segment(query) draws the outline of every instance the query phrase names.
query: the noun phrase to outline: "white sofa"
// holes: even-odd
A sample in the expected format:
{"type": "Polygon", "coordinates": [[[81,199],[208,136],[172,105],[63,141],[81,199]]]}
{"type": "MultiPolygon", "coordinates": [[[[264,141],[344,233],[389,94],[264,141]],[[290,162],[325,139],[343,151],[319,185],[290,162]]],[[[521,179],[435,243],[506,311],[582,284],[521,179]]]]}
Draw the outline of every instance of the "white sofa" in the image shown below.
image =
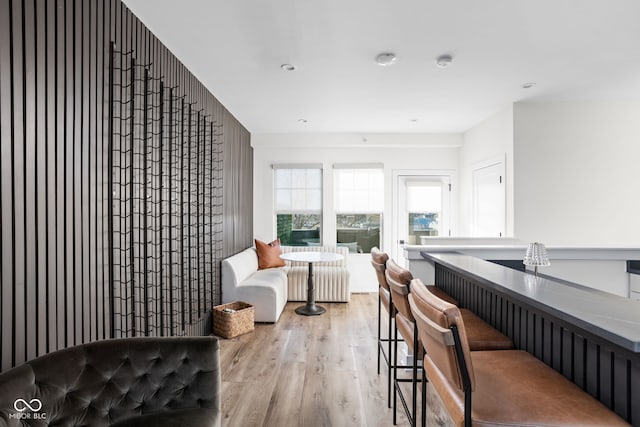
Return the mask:
{"type": "Polygon", "coordinates": [[[221,266],[222,302],[227,303],[235,301],[243,301],[254,306],[256,322],[277,322],[280,315],[287,301],[287,267],[258,270],[258,260],[255,248],[249,248],[237,254],[223,260],[221,266]]]}
{"type": "MultiPolygon", "coordinates": [[[[277,322],[280,315],[287,301],[306,301],[307,291],[308,264],[303,262],[286,262],[286,267],[258,270],[258,260],[255,248],[250,248],[223,260],[221,265],[222,299],[223,303],[242,301],[253,305],[255,310],[255,322],[277,322]]],[[[319,302],[348,302],[350,298],[349,275],[347,268],[348,249],[343,247],[306,246],[298,247],[282,246],[283,253],[298,251],[323,251],[340,253],[344,258],[340,261],[314,264],[315,299],[319,302]]]]}

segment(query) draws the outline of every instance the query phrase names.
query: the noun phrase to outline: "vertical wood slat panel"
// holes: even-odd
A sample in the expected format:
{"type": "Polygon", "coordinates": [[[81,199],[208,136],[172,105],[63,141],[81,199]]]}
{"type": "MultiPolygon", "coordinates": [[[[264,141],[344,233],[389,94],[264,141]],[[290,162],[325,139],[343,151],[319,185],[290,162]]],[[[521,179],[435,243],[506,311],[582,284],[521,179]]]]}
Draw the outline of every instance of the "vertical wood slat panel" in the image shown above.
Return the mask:
{"type": "Polygon", "coordinates": [[[81,2],[81,25],[79,29],[81,51],[80,56],[81,82],[81,110],[80,114],[81,120],[81,138],[80,142],[81,156],[80,160],[81,180],[80,190],[81,210],[81,258],[82,272],[80,282],[80,297],[82,305],[81,315],[82,323],[82,333],[81,342],[91,342],[91,321],[93,309],[91,302],[91,295],[96,284],[92,281],[91,250],[93,238],[91,232],[91,215],[90,188],[92,184],[90,171],[92,146],[94,142],[91,138],[90,105],[93,100],[89,88],[91,80],[89,63],[90,59],[89,51],[91,32],[89,15],[92,2],[81,2]]]}
{"type": "Polygon", "coordinates": [[[612,382],[614,377],[611,369],[613,365],[613,353],[610,352],[600,347],[599,356],[599,389],[600,395],[599,400],[609,407],[613,407],[614,390],[612,386],[612,382]]]}
{"type": "Polygon", "coordinates": [[[613,410],[618,413],[631,415],[627,412],[629,412],[631,406],[629,385],[626,379],[631,377],[630,367],[631,363],[625,358],[617,354],[612,352],[612,364],[611,366],[613,373],[611,380],[611,387],[613,395],[613,410]]]}
{"type": "Polygon", "coordinates": [[[97,301],[98,290],[100,285],[97,280],[96,250],[95,252],[97,237],[96,204],[97,181],[95,176],[96,164],[96,155],[98,143],[96,136],[96,116],[95,111],[97,107],[95,66],[94,53],[97,33],[95,12],[97,4],[90,1],[86,6],[85,15],[86,22],[84,26],[84,53],[85,75],[87,79],[85,88],[87,96],[85,109],[86,115],[85,122],[87,126],[87,147],[86,162],[87,180],[85,205],[86,203],[87,236],[86,261],[88,266],[86,275],[89,285],[84,297],[88,307],[88,313],[85,313],[85,341],[93,341],[97,339],[97,324],[96,315],[98,310],[97,301]]]}
{"type": "Polygon", "coordinates": [[[36,125],[37,121],[36,112],[37,99],[36,84],[36,42],[35,31],[28,31],[29,27],[35,27],[35,13],[33,1],[24,1],[22,14],[24,69],[23,95],[24,127],[25,131],[23,148],[24,158],[23,196],[24,204],[24,226],[23,237],[25,241],[25,314],[26,357],[30,359],[37,356],[37,324],[38,278],[39,274],[37,246],[38,242],[37,205],[38,198],[36,194],[37,178],[38,173],[36,165],[37,142],[38,138],[36,125]],[[34,195],[27,198],[27,194],[34,195]],[[32,99],[36,102],[28,102],[32,99]]]}
{"type": "Polygon", "coordinates": [[[93,319],[95,326],[92,337],[92,341],[105,335],[104,314],[105,300],[104,296],[105,284],[103,274],[103,261],[102,257],[103,237],[103,216],[101,200],[105,198],[104,189],[106,184],[101,177],[104,138],[102,137],[103,121],[103,92],[102,88],[103,82],[102,75],[104,71],[102,59],[105,57],[102,20],[104,16],[104,2],[93,5],[91,17],[93,29],[92,34],[91,75],[94,94],[93,113],[91,119],[94,124],[94,151],[92,177],[95,184],[95,190],[92,198],[94,229],[94,243],[92,248],[93,256],[92,263],[94,267],[94,280],[96,284],[94,300],[92,304],[95,308],[95,313],[93,319]]]}
{"type": "Polygon", "coordinates": [[[42,188],[48,188],[48,147],[46,111],[47,105],[47,65],[45,60],[46,50],[46,3],[42,0],[34,0],[34,23],[36,36],[34,41],[35,47],[35,89],[36,95],[34,100],[36,112],[35,117],[35,169],[34,184],[36,227],[36,266],[35,321],[36,355],[41,355],[47,352],[48,321],[47,310],[49,279],[49,269],[47,252],[48,244],[48,220],[47,212],[49,195],[47,191],[37,191],[42,188]]]}
{"type": "Polygon", "coordinates": [[[56,333],[55,346],[50,350],[57,350],[66,347],[66,321],[65,317],[66,309],[66,255],[65,200],[65,155],[66,151],[65,142],[65,99],[66,94],[65,55],[65,38],[64,33],[66,13],[65,6],[65,0],[55,0],[55,19],[54,23],[55,45],[55,57],[52,65],[54,70],[55,80],[54,96],[55,102],[54,124],[55,130],[55,163],[56,167],[55,186],[55,197],[56,227],[55,240],[56,256],[55,260],[56,270],[56,286],[55,297],[56,305],[52,308],[55,312],[55,327],[56,333]]]}
{"type": "MultiPolygon", "coordinates": [[[[251,219],[252,153],[249,143],[250,135],[119,0],[98,0],[91,2],[75,0],[0,0],[0,117],[2,124],[0,159],[0,273],[2,284],[0,295],[0,365],[3,370],[35,356],[68,346],[111,336],[111,278],[107,267],[110,259],[107,197],[108,117],[108,48],[112,39],[122,51],[136,50],[141,62],[152,63],[157,76],[164,78],[168,86],[176,88],[174,97],[187,96],[203,117],[211,117],[234,138],[227,140],[225,131],[219,130],[222,147],[218,150],[220,168],[240,166],[236,171],[228,170],[219,179],[221,189],[223,180],[236,181],[235,191],[244,195],[242,202],[218,207],[232,218],[229,255],[250,246],[252,241],[251,219]]],[[[208,210],[204,201],[218,190],[206,190],[202,184],[193,201],[196,205],[189,220],[190,232],[185,243],[196,269],[189,272],[193,290],[184,297],[192,299],[192,322],[202,321],[212,303],[219,303],[219,262],[227,247],[222,247],[223,238],[214,243],[202,236],[208,210]],[[211,265],[207,264],[205,256],[211,256],[211,265]]],[[[181,327],[184,331],[201,332],[203,327],[194,324],[181,327]]],[[[157,308],[165,292],[151,294],[157,308]]],[[[190,160],[198,167],[205,168],[202,158],[190,160]]],[[[164,284],[164,275],[159,273],[154,283],[164,284]]],[[[222,219],[216,224],[208,224],[213,228],[229,223],[222,219]]],[[[156,227],[163,221],[157,220],[149,226],[156,227]]],[[[202,146],[204,130],[198,140],[202,146]]]]}
{"type": "Polygon", "coordinates": [[[11,232],[13,219],[12,206],[13,189],[11,184],[12,178],[12,122],[11,113],[12,109],[11,82],[12,65],[10,52],[11,48],[11,31],[10,0],[0,0],[0,121],[3,125],[0,129],[0,284],[0,338],[0,367],[12,366],[13,352],[13,342],[11,332],[13,325],[12,316],[13,308],[12,304],[14,288],[13,269],[13,248],[11,232]]]}
{"type": "Polygon", "coordinates": [[[75,344],[75,338],[74,282],[74,250],[75,244],[73,230],[74,225],[73,220],[73,150],[74,144],[73,119],[74,85],[73,72],[74,2],[70,0],[65,0],[65,8],[64,25],[60,28],[64,35],[64,53],[62,59],[64,66],[63,74],[64,78],[64,116],[63,131],[64,157],[62,190],[63,198],[63,213],[64,233],[62,237],[64,244],[63,260],[64,264],[64,292],[65,306],[63,311],[64,319],[64,347],[75,344]]]}
{"type": "Polygon", "coordinates": [[[627,410],[630,416],[626,419],[633,425],[640,425],[640,406],[637,401],[632,400],[632,396],[640,396],[640,364],[633,364],[632,362],[628,368],[629,375],[627,379],[627,387],[629,395],[627,401],[628,405],[627,410]]]}
{"type": "Polygon", "coordinates": [[[12,137],[13,151],[13,167],[12,178],[13,198],[12,202],[13,218],[12,230],[13,250],[14,291],[13,296],[13,326],[14,361],[26,360],[27,356],[26,341],[26,326],[25,322],[27,297],[26,292],[26,266],[25,215],[24,210],[25,206],[24,163],[26,145],[25,106],[23,89],[27,88],[24,83],[24,65],[26,61],[26,55],[23,49],[23,36],[24,32],[22,24],[23,11],[21,2],[14,0],[12,4],[11,25],[12,47],[13,54],[12,63],[12,110],[13,114],[12,121],[13,133],[12,137]]]}
{"type": "MultiPolygon", "coordinates": [[[[207,137],[205,123],[210,115],[202,107],[206,102],[192,100],[194,95],[190,93],[183,122],[184,131],[180,132],[185,141],[179,145],[183,153],[178,156],[182,162],[179,193],[182,201],[178,204],[183,213],[178,215],[182,223],[179,228],[181,234],[181,272],[179,278],[182,288],[178,302],[181,306],[182,326],[171,333],[192,333],[202,330],[207,311],[214,301],[219,301],[219,274],[208,274],[205,258],[210,243],[204,235],[207,190],[202,180],[206,175],[206,150],[202,151],[207,137]]],[[[131,301],[131,310],[114,305],[120,319],[136,319],[130,328],[116,328],[126,334],[132,334],[139,330],[144,334],[156,333],[156,328],[163,329],[164,316],[159,315],[164,306],[160,301],[163,294],[162,281],[158,281],[158,264],[154,253],[160,246],[151,239],[159,234],[153,232],[161,222],[156,217],[156,200],[152,201],[149,208],[144,207],[148,198],[144,196],[141,210],[129,209],[133,214],[134,241],[132,246],[140,265],[136,270],[137,283],[144,282],[148,287],[141,288],[133,282],[128,297],[131,301]]],[[[136,183],[133,179],[128,180],[141,188],[142,194],[153,195],[157,161],[153,137],[148,146],[134,149],[139,151],[130,161],[144,175],[150,172],[151,178],[144,177],[136,183]],[[147,191],[144,186],[150,186],[151,190],[147,191]]],[[[152,109],[150,122],[144,117],[136,128],[136,141],[147,143],[148,130],[154,134],[157,125],[152,121],[158,112],[152,109]]],[[[184,77],[197,93],[195,97],[204,97],[206,93],[200,84],[192,77],[184,77]]],[[[139,73],[153,71],[152,83],[157,75],[164,76],[164,72],[148,64],[140,64],[139,73]]],[[[140,111],[147,111],[148,103],[146,98],[147,90],[142,90],[143,96],[134,95],[134,99],[141,104],[140,111]]],[[[133,51],[131,57],[143,57],[146,55],[133,51]]],[[[212,265],[219,262],[220,256],[216,255],[212,265]]],[[[116,288],[123,282],[121,277],[117,282],[116,288]]],[[[224,240],[218,237],[215,245],[224,240]]],[[[124,301],[123,296],[118,296],[118,301],[124,301]]],[[[130,84],[121,83],[120,88],[130,84]]],[[[138,28],[134,20],[133,28],[138,28]]],[[[157,59],[154,64],[162,64],[157,59]]],[[[251,164],[247,166],[251,174],[251,164]]],[[[141,118],[133,116],[134,121],[141,118]]],[[[245,141],[248,147],[248,137],[245,141]]]]}
{"type": "Polygon", "coordinates": [[[40,7],[45,7],[45,23],[44,27],[45,47],[45,53],[43,66],[45,70],[45,104],[46,152],[45,158],[46,164],[46,204],[45,208],[47,225],[46,248],[46,298],[44,298],[46,323],[45,328],[46,344],[45,353],[57,349],[57,279],[56,236],[57,218],[56,193],[57,188],[56,116],[56,72],[55,61],[57,39],[55,23],[56,11],[56,2],[43,0],[40,7]]]}
{"type": "Polygon", "coordinates": [[[574,337],[574,377],[573,381],[582,389],[586,389],[586,377],[588,373],[586,369],[586,344],[587,340],[579,334],[575,334],[574,337]]]}

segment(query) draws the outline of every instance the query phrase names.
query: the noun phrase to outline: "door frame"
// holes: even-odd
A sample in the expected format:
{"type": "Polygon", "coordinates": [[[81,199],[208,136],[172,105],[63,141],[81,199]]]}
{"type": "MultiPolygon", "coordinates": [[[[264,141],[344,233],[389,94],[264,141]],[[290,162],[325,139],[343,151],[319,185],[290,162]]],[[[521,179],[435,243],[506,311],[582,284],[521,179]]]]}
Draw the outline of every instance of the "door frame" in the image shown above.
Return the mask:
{"type": "Polygon", "coordinates": [[[392,182],[391,201],[392,207],[391,248],[390,253],[391,257],[401,263],[404,261],[404,254],[400,252],[398,240],[400,235],[399,224],[399,193],[400,177],[448,177],[451,187],[451,191],[449,196],[448,217],[449,228],[451,236],[455,236],[455,232],[457,228],[457,178],[456,171],[451,169],[394,169],[392,172],[392,182]]]}

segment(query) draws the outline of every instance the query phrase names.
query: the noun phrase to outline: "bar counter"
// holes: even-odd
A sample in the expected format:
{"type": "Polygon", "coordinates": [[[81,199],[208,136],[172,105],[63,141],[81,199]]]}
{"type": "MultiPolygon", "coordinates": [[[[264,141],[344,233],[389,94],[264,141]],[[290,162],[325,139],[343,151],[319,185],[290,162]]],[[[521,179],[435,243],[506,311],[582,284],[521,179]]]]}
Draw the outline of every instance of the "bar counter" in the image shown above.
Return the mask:
{"type": "Polygon", "coordinates": [[[640,302],[564,281],[538,277],[468,255],[422,251],[421,256],[435,267],[435,284],[460,302],[461,306],[469,309],[512,339],[516,348],[529,352],[556,370],[610,408],[633,425],[640,426],[640,302]]]}

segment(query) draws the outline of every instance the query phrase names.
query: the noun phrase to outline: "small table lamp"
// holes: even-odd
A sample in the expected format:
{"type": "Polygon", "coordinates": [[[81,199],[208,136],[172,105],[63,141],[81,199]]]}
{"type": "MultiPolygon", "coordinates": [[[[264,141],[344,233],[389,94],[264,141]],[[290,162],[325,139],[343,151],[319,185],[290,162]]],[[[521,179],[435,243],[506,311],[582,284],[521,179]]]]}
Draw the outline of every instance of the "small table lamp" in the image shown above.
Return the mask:
{"type": "Polygon", "coordinates": [[[538,266],[549,266],[550,263],[546,248],[544,244],[535,242],[528,244],[527,250],[525,256],[523,260],[523,265],[534,266],[534,272],[537,277],[538,266]]]}

